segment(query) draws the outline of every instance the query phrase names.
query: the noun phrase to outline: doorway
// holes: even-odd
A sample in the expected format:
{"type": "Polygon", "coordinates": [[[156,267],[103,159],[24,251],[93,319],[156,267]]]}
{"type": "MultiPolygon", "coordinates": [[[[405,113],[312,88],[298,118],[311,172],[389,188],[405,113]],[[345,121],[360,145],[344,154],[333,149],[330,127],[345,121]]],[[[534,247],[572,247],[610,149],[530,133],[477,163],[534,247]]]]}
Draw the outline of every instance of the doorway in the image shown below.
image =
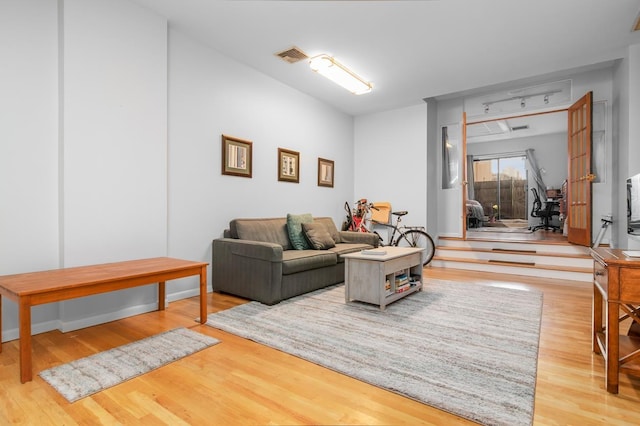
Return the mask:
{"type": "Polygon", "coordinates": [[[486,157],[474,158],[472,168],[473,176],[470,191],[476,201],[481,205],[488,220],[485,226],[493,227],[528,228],[527,207],[527,194],[528,188],[527,181],[526,156],[523,152],[506,155],[499,155],[495,157],[486,157]]]}
{"type": "MultiPolygon", "coordinates": [[[[540,219],[529,217],[534,203],[531,188],[537,188],[539,193],[546,195],[546,188],[560,189],[568,174],[567,137],[567,114],[566,109],[546,112],[467,123],[466,154],[468,190],[467,197],[476,200],[482,205],[485,216],[482,227],[467,228],[467,238],[489,238],[515,240],[566,240],[562,232],[539,230],[532,232],[529,228],[539,224],[540,219]]],[[[555,226],[562,226],[556,215],[553,219],[555,226]]]]}

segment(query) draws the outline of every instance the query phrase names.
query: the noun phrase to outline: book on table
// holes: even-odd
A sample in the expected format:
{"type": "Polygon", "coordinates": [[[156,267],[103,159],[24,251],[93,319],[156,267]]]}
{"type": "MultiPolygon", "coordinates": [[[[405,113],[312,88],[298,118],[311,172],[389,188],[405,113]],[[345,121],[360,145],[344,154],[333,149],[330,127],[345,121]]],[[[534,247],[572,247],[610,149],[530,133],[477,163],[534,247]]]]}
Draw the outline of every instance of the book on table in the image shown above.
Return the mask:
{"type": "Polygon", "coordinates": [[[376,248],[378,249],[365,249],[361,251],[361,254],[364,255],[376,255],[380,256],[388,254],[387,253],[387,251],[382,249],[376,248]]]}

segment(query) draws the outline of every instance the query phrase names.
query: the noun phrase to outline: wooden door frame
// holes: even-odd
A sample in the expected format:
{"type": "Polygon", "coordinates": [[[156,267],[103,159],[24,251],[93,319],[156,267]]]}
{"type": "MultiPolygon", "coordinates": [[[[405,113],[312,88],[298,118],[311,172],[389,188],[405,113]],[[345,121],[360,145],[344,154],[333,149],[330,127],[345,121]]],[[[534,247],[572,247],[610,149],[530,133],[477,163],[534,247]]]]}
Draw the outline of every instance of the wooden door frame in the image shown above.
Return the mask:
{"type": "MultiPolygon", "coordinates": [[[[569,107],[545,111],[541,111],[515,115],[507,116],[494,117],[490,119],[467,122],[466,112],[463,111],[462,124],[462,169],[464,174],[462,190],[462,208],[463,212],[462,217],[462,236],[463,240],[467,240],[466,224],[467,220],[466,204],[467,198],[467,190],[466,186],[474,183],[470,182],[467,182],[467,167],[470,167],[467,163],[467,137],[466,139],[468,125],[479,124],[501,120],[511,119],[536,116],[554,113],[565,112],[569,115],[569,107]]],[[[569,170],[567,168],[567,175],[569,174],[569,170]]]]}

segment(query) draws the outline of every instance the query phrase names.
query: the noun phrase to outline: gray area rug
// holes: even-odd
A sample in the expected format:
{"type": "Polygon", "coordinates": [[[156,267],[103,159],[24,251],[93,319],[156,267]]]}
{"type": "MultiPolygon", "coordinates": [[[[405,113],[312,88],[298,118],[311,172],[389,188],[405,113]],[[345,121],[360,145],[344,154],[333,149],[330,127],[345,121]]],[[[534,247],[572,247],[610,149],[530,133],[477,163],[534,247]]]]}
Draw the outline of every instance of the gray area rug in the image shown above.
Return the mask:
{"type": "Polygon", "coordinates": [[[68,400],[72,402],[153,370],[191,354],[216,344],[219,340],[185,328],[178,328],[103,352],[68,363],[42,371],[39,375],[68,400]]]}
{"type": "Polygon", "coordinates": [[[528,425],[532,424],[542,300],[542,293],[437,280],[426,280],[425,290],[413,294],[390,305],[382,312],[375,306],[356,302],[345,304],[343,284],[268,306],[252,302],[210,315],[206,324],[283,351],[363,381],[400,394],[481,424],[492,425],[528,425]]]}

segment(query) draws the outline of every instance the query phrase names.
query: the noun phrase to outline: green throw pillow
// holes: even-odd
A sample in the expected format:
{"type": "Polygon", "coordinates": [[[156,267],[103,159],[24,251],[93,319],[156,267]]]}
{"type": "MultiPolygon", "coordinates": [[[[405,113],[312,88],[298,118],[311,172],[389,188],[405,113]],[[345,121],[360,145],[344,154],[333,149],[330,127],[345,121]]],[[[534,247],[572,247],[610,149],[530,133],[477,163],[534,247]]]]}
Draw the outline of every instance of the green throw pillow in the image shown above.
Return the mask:
{"type": "Polygon", "coordinates": [[[313,218],[311,214],[300,214],[296,215],[292,214],[287,214],[287,228],[291,245],[297,250],[302,250],[311,248],[306,239],[303,232],[302,227],[302,223],[309,223],[313,222],[313,218]]]}
{"type": "Polygon", "coordinates": [[[313,249],[318,250],[324,250],[335,247],[335,242],[327,229],[326,225],[320,222],[314,222],[310,223],[303,223],[302,228],[305,236],[313,249]]]}

